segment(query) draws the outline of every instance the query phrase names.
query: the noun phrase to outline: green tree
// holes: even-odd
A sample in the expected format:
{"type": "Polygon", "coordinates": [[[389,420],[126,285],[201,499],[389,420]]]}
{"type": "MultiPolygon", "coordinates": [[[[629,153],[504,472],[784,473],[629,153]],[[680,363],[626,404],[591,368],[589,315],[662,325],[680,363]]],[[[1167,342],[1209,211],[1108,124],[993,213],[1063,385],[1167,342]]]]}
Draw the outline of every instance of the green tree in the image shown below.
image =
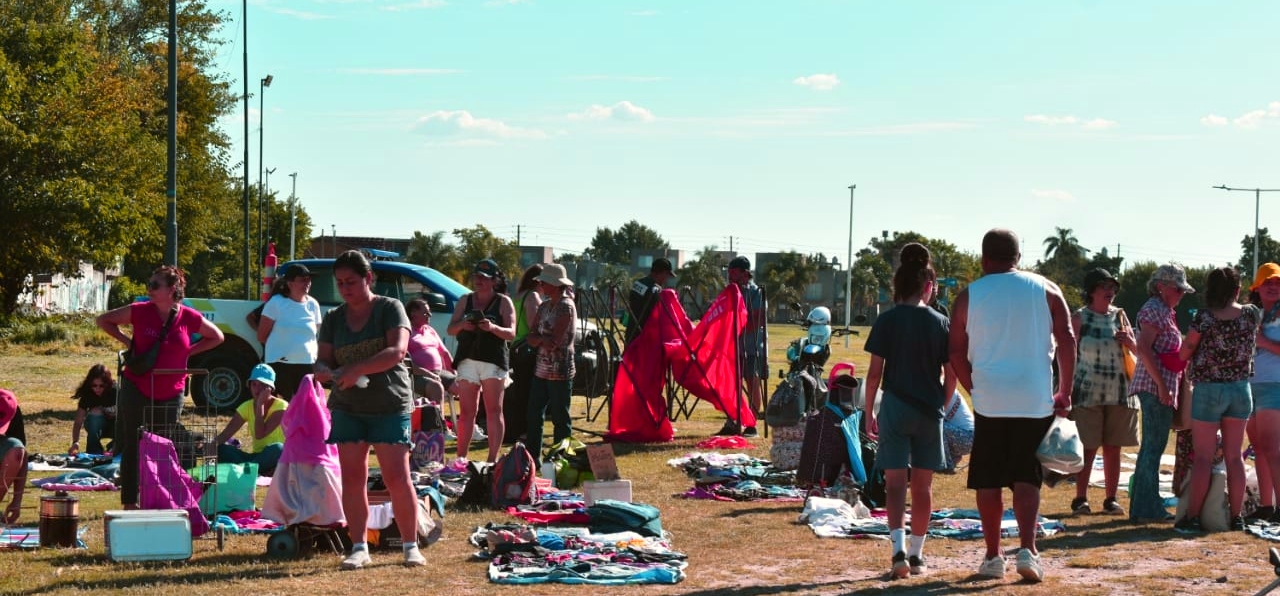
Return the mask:
{"type": "Polygon", "coordinates": [[[728,282],[724,269],[725,263],[716,246],[707,246],[697,252],[695,258],[687,262],[681,267],[675,271],[679,285],[687,287],[693,292],[702,298],[703,302],[718,294],[728,282]]]}
{"type": "Polygon", "coordinates": [[[582,257],[604,263],[627,265],[632,262],[631,250],[638,249],[669,250],[669,245],[657,232],[635,220],[631,220],[620,227],[616,232],[607,228],[598,228],[589,247],[582,252],[582,257]]]}
{"type": "Polygon", "coordinates": [[[163,146],[145,132],[144,115],[157,111],[154,100],[97,47],[93,33],[80,25],[70,4],[54,0],[0,3],[0,180],[0,202],[4,214],[0,226],[0,303],[5,313],[12,312],[29,273],[74,273],[79,261],[113,264],[136,238],[161,235],[152,217],[162,206],[163,146]]]}
{"type": "Polygon", "coordinates": [[[405,261],[433,268],[440,271],[450,271],[458,268],[458,249],[446,240],[444,231],[436,231],[429,235],[425,235],[415,230],[410,241],[405,261]]]}
{"type": "MultiPolygon", "coordinates": [[[[1270,262],[1280,263],[1280,243],[1269,236],[1268,228],[1261,228],[1258,233],[1259,247],[1259,254],[1258,265],[1270,262]]],[[[1251,270],[1254,266],[1253,252],[1254,235],[1245,235],[1241,242],[1242,253],[1237,268],[1247,273],[1241,277],[1251,281],[1255,271],[1251,270]]]]}
{"type": "Polygon", "coordinates": [[[1046,248],[1044,255],[1046,259],[1050,259],[1051,257],[1063,252],[1070,253],[1074,253],[1079,256],[1083,256],[1087,251],[1081,247],[1072,230],[1068,228],[1055,227],[1055,234],[1045,238],[1043,242],[1046,248]]]}
{"type": "Polygon", "coordinates": [[[478,224],[473,227],[452,230],[452,234],[458,238],[458,259],[453,269],[446,272],[459,281],[465,283],[471,274],[473,265],[484,258],[493,258],[510,281],[517,282],[522,271],[519,264],[520,249],[513,240],[505,240],[496,236],[483,225],[478,224]]]}
{"type": "Polygon", "coordinates": [[[771,305],[776,309],[792,303],[802,301],[806,287],[817,279],[818,266],[816,262],[802,254],[794,251],[788,251],[780,254],[778,259],[767,266],[763,273],[764,282],[769,289],[771,305]]]}
{"type": "Polygon", "coordinates": [[[1123,262],[1123,258],[1119,256],[1114,257],[1110,256],[1106,247],[1104,247],[1094,253],[1092,257],[1085,266],[1085,272],[1099,268],[1104,269],[1114,275],[1119,275],[1123,262]]]}

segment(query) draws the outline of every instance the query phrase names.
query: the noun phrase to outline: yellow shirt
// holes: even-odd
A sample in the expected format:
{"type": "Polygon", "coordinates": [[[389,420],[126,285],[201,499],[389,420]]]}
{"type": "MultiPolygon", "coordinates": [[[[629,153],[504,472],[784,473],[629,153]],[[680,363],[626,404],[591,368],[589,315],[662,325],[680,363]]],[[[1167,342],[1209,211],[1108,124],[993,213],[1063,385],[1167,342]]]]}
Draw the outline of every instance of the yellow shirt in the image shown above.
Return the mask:
{"type": "MultiPolygon", "coordinates": [[[[259,453],[266,447],[274,443],[283,443],[285,439],[283,425],[278,425],[273,431],[261,439],[253,439],[252,453],[259,453]]],[[[254,399],[249,399],[236,408],[236,413],[244,420],[252,435],[254,412],[254,399]]],[[[275,413],[285,411],[288,402],[273,398],[268,410],[268,417],[275,413]]]]}

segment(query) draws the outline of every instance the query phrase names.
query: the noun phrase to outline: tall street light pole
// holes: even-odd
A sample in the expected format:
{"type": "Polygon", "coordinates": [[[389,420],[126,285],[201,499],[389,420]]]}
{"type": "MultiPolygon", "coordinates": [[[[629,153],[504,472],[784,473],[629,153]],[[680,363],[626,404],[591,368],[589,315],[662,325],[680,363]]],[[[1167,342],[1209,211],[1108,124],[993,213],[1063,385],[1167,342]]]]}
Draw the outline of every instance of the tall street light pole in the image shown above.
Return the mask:
{"type": "Polygon", "coordinates": [[[270,208],[271,204],[269,186],[269,176],[275,172],[277,168],[266,169],[263,188],[264,196],[263,200],[264,208],[264,242],[263,246],[264,254],[271,240],[270,219],[270,208]]]}
{"type": "Polygon", "coordinates": [[[1259,263],[1260,211],[1260,194],[1263,192],[1280,192],[1280,189],[1272,189],[1252,188],[1254,189],[1228,187],[1224,185],[1219,185],[1211,188],[1214,188],[1229,191],[1246,191],[1255,193],[1255,232],[1253,238],[1254,242],[1253,251],[1253,267],[1252,271],[1256,272],[1259,267],[1259,263]]]}
{"type": "Polygon", "coordinates": [[[263,188],[263,149],[264,127],[264,102],[265,88],[269,87],[274,78],[269,74],[260,80],[260,108],[259,113],[260,119],[259,134],[259,166],[258,189],[258,204],[259,208],[258,219],[258,241],[259,249],[264,254],[266,249],[264,240],[263,215],[265,206],[263,188]]]}
{"type": "Polygon", "coordinates": [[[167,117],[167,157],[166,190],[167,207],[166,222],[166,246],[165,263],[178,266],[177,250],[178,232],[176,207],[177,195],[176,185],[177,125],[177,15],[176,0],[169,0],[168,60],[167,117]]]}
{"type": "Polygon", "coordinates": [[[295,240],[296,222],[296,184],[298,172],[288,174],[292,180],[292,187],[290,197],[290,236],[289,240],[290,250],[290,260],[296,260],[296,244],[295,240]]]}
{"type": "MultiPolygon", "coordinates": [[[[852,267],[853,263],[852,256],[853,211],[854,203],[854,194],[856,187],[856,183],[847,187],[850,191],[849,225],[848,234],[848,244],[845,269],[846,275],[846,287],[844,321],[847,330],[851,322],[851,309],[852,267]]],[[[850,335],[846,334],[845,345],[846,349],[850,347],[850,335]]]]}
{"type": "Polygon", "coordinates": [[[249,122],[249,76],[247,43],[248,37],[247,14],[247,0],[242,0],[243,42],[244,46],[243,63],[243,100],[244,106],[243,197],[243,288],[245,300],[253,299],[250,278],[251,267],[250,254],[250,199],[249,195],[250,171],[249,122]]]}

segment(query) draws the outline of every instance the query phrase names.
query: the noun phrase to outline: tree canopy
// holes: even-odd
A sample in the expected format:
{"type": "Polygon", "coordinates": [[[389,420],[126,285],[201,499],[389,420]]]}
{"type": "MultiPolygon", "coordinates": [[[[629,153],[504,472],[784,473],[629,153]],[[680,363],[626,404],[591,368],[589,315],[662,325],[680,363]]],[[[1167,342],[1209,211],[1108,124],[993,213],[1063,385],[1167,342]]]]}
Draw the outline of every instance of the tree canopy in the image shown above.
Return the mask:
{"type": "Polygon", "coordinates": [[[657,232],[635,220],[631,220],[621,226],[616,232],[606,227],[598,228],[589,246],[582,253],[583,258],[609,264],[627,265],[632,262],[632,250],[639,249],[668,250],[670,246],[657,232]]]}

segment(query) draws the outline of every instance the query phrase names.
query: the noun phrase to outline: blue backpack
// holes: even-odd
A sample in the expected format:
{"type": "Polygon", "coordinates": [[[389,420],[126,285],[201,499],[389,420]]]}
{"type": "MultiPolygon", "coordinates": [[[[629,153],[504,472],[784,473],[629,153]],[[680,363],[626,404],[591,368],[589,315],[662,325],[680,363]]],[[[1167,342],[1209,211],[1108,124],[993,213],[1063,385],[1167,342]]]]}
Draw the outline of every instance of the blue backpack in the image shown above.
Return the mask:
{"type": "Polygon", "coordinates": [[[522,442],[516,442],[507,454],[500,458],[494,466],[493,471],[491,499],[494,506],[502,509],[521,504],[532,504],[535,492],[534,483],[536,472],[533,458],[522,442]]]}

